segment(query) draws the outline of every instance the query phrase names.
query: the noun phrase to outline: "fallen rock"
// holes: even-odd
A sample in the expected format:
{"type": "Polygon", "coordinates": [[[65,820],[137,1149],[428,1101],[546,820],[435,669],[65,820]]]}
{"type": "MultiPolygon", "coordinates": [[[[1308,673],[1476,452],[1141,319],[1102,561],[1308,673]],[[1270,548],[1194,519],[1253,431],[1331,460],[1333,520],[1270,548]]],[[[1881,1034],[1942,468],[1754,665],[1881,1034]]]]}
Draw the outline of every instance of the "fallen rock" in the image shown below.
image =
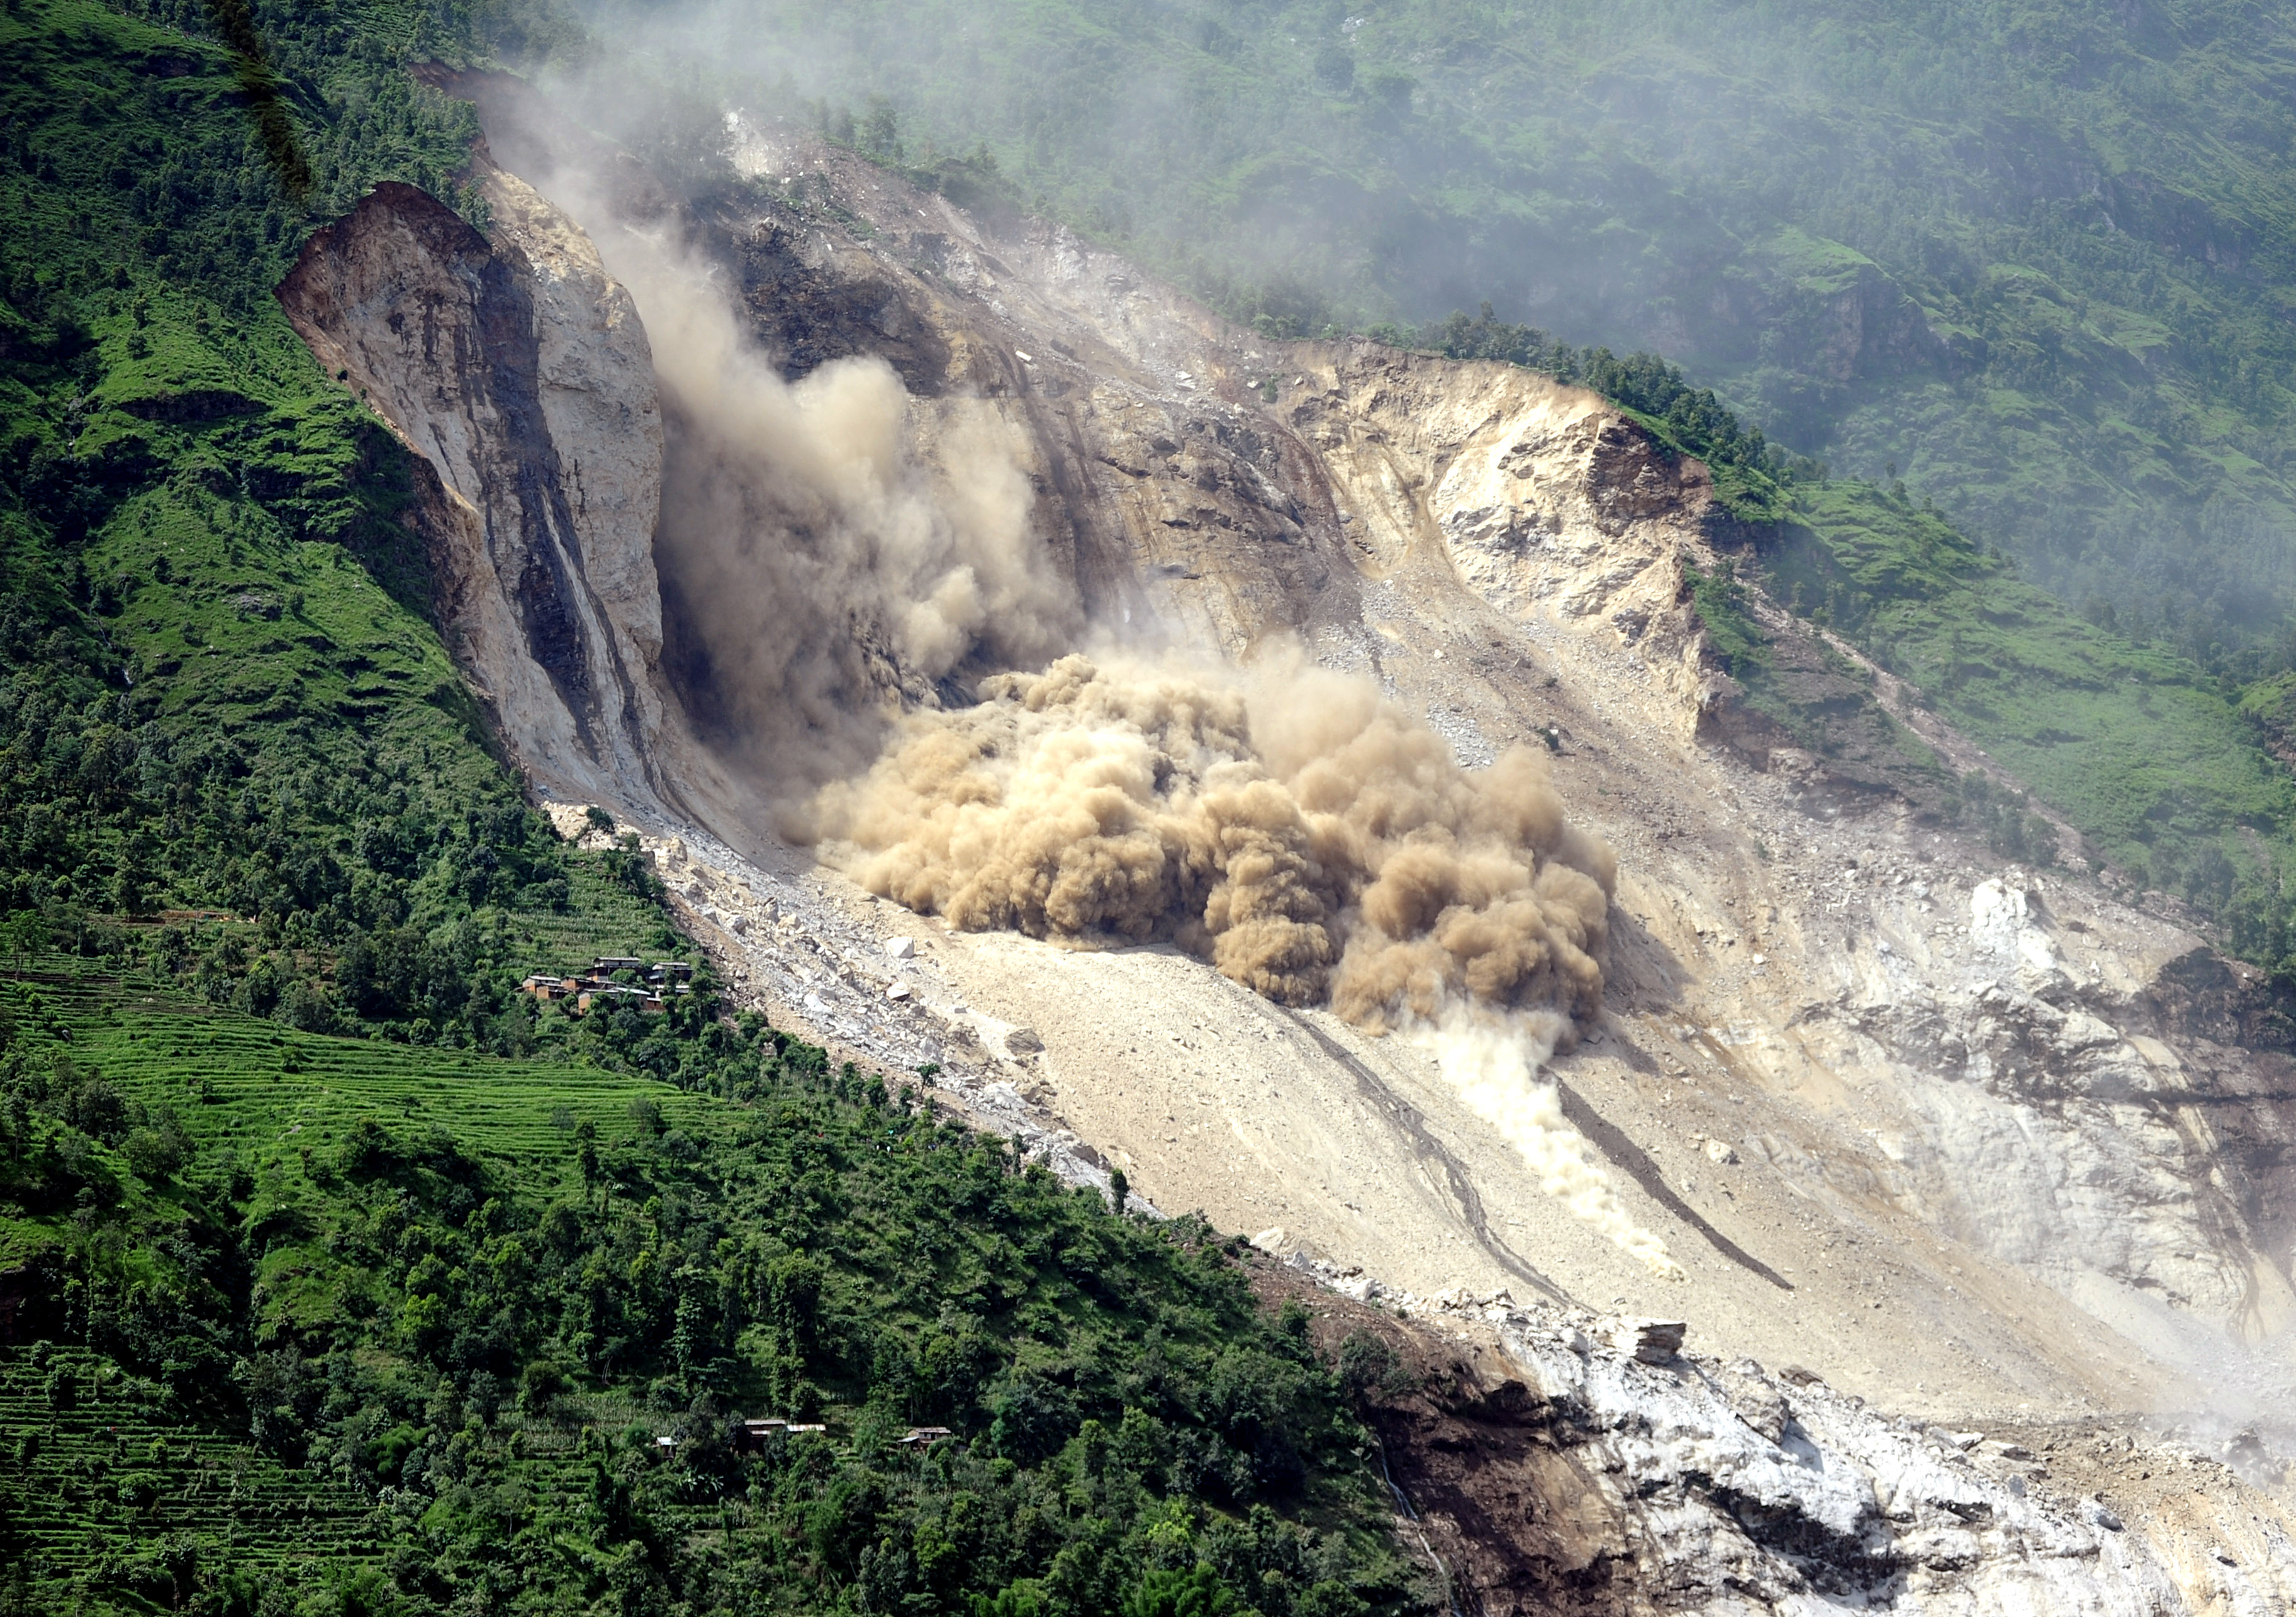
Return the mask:
{"type": "Polygon", "coordinates": [[[1666,1364],[1678,1356],[1686,1334],[1686,1322],[1631,1317],[1614,1323],[1608,1334],[1611,1344],[1620,1350],[1629,1352],[1639,1361],[1649,1364],[1666,1364]]]}
{"type": "Polygon", "coordinates": [[[885,946],[885,952],[890,957],[897,960],[907,959],[914,956],[915,950],[914,940],[906,937],[898,937],[889,940],[885,946]]]}

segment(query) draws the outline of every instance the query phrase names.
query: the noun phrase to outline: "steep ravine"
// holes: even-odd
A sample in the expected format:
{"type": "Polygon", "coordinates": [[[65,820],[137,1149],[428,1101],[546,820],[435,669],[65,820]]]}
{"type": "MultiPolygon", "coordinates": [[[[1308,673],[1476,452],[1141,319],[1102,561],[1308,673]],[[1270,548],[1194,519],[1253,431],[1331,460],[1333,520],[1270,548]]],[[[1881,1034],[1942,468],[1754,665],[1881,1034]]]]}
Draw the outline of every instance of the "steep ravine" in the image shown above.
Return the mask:
{"type": "MultiPolygon", "coordinates": [[[[1562,1210],[1410,1045],[1268,1004],[1168,949],[1077,950],[947,928],[873,900],[775,839],[764,803],[774,762],[740,746],[674,549],[652,545],[668,448],[638,308],[611,275],[617,203],[576,221],[545,200],[572,144],[501,81],[464,81],[488,122],[496,208],[490,242],[414,193],[386,189],[314,243],[282,296],[313,348],[430,460],[439,487],[422,514],[460,653],[518,756],[570,827],[597,800],[644,830],[675,893],[747,995],[784,1022],[887,1070],[933,1065],[950,1099],[1093,1180],[1116,1163],[1156,1206],[1198,1207],[1318,1280],[1330,1325],[1376,1327],[1423,1375],[1381,1403],[1390,1464],[1466,1595],[1490,1610],[1777,1610],[1866,1603],[1929,1611],[2267,1611],[2296,1600],[2284,1479],[2296,1115],[2287,1058],[2243,1044],[2250,986],[2191,935],[2069,875],[2013,871],[1919,817],[1878,764],[1808,755],[1735,702],[1685,586],[1728,555],[1703,477],[1592,398],[1524,373],[1346,344],[1278,346],[1229,327],[1056,228],[1025,222],[1003,234],[842,152],[788,133],[737,130],[753,188],[686,205],[646,192],[648,228],[683,227],[714,256],[751,332],[794,376],[843,355],[882,354],[908,390],[911,439],[929,456],[958,423],[996,422],[1022,449],[1034,526],[1089,621],[1244,658],[1288,638],[1422,710],[1469,764],[1543,732],[1566,800],[1621,856],[1602,1031],[1557,1064],[1566,1110],[1685,1275],[1662,1281],[1562,1210]],[[1687,1317],[1692,1357],[1645,1366],[1605,1342],[1602,1320],[1624,1314],[1687,1317]],[[2244,1481],[2195,1457],[2251,1424],[2244,1481]]],[[[1759,597],[1750,604],[1818,646],[1823,636],[1759,597]]]]}

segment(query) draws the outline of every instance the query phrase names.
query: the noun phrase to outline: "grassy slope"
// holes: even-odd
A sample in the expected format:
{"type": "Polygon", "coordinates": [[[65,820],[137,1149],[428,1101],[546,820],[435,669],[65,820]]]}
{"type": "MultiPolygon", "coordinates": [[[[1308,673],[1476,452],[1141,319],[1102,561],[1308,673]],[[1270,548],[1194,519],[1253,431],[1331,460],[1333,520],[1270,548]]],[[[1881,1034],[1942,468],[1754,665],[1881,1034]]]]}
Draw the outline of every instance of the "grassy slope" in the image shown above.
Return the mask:
{"type": "MultiPolygon", "coordinates": [[[[468,109],[417,89],[380,49],[346,52],[342,37],[302,37],[293,12],[267,16],[314,76],[299,88],[313,189],[290,196],[248,120],[232,58],[217,46],[81,0],[23,0],[0,17],[0,45],[15,67],[0,94],[17,164],[0,175],[6,209],[34,226],[0,245],[13,339],[0,367],[0,427],[7,450],[0,529],[14,709],[0,725],[4,907],[58,933],[105,941],[91,913],[217,907],[249,916],[255,930],[229,939],[163,940],[184,974],[244,978],[247,956],[262,958],[265,1009],[300,981],[307,1023],[428,1022],[468,1042],[510,1008],[503,979],[595,942],[659,949],[662,928],[524,808],[516,780],[489,754],[479,712],[431,628],[425,556],[398,519],[411,490],[405,455],[373,417],[321,372],[268,296],[306,228],[373,178],[439,176],[475,134],[468,109]],[[453,956],[420,1005],[373,995],[359,1011],[337,980],[336,960],[368,938],[405,954],[427,937],[453,956]],[[478,931],[450,948],[444,930],[467,921],[478,931]]],[[[365,8],[345,8],[330,25],[357,39],[365,8]]],[[[152,940],[114,931],[110,944],[147,953],[152,940]]]]}
{"type": "Polygon", "coordinates": [[[1868,484],[1797,484],[1792,518],[1761,543],[1761,566],[1775,594],[1837,627],[1917,686],[1939,713],[1986,747],[1993,759],[2063,812],[2112,866],[2193,899],[2226,921],[2234,947],[2276,965],[2282,947],[2270,918],[2285,907],[2280,873],[2296,860],[2296,785],[2266,748],[2254,714],[2243,710],[2223,685],[2170,652],[2134,643],[2078,618],[1936,515],[1868,484]]]}

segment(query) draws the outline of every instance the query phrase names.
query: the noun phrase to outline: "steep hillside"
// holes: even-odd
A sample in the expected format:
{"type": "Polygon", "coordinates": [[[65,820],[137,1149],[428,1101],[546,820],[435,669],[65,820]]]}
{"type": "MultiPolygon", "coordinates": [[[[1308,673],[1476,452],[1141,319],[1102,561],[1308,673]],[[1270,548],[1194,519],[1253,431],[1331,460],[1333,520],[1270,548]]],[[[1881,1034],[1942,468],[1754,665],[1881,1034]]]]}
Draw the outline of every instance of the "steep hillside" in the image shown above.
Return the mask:
{"type": "Polygon", "coordinates": [[[686,1089],[604,1071],[295,1034],[67,959],[32,960],[1,982],[11,1107],[7,1312],[0,1402],[12,1448],[0,1482],[13,1609],[430,1612],[477,1596],[541,1610],[594,1603],[728,1611],[762,1595],[784,1610],[998,1598],[1025,1609],[1103,1610],[1178,1591],[1277,1613],[1362,1612],[1402,1602],[1418,1574],[1388,1547],[1384,1500],[1349,1449],[1362,1440],[1297,1317],[1272,1317],[1209,1228],[1128,1221],[1003,1150],[757,1022],[713,1030],[686,1089]],[[942,1422],[980,1443],[902,1446],[913,1425],[942,1422]],[[739,1416],[771,1410],[783,1424],[744,1450],[739,1416]]]}
{"type": "MultiPolygon", "coordinates": [[[[1295,1319],[1259,1309],[1212,1231],[1121,1219],[1008,1150],[718,1001],[706,964],[688,996],[579,1017],[518,992],[524,973],[583,969],[595,955],[698,957],[603,811],[557,825],[529,805],[513,757],[562,793],[645,774],[655,612],[643,404],[603,420],[566,359],[614,316],[547,294],[583,276],[582,248],[526,228],[532,193],[461,188],[474,120],[403,71],[413,53],[484,49],[489,34],[378,9],[222,11],[150,6],[156,21],[61,0],[8,9],[4,260],[4,698],[0,709],[0,1606],[11,1611],[430,1612],[480,1602],[531,1609],[999,1604],[999,1612],[1172,1607],[1343,1615],[1423,1605],[1342,1393],[1295,1319]],[[483,308],[472,431],[525,431],[488,466],[527,497],[491,531],[298,338],[272,294],[311,232],[380,181],[381,196],[418,199],[448,267],[431,294],[483,308]],[[465,680],[499,646],[537,658],[525,685],[465,680]],[[548,461],[552,431],[614,434],[618,453],[548,461]],[[745,1413],[798,1422],[744,1449],[728,1424],[745,1413]],[[964,1446],[906,1446],[910,1426],[946,1423],[964,1446]]],[[[642,339],[620,377],[652,384],[642,339]]]]}
{"type": "Polygon", "coordinates": [[[1537,4],[1420,0],[1371,8],[1189,4],[1105,14],[1080,7],[885,0],[868,4],[731,4],[680,8],[602,0],[588,12],[673,83],[701,79],[754,111],[805,117],[879,157],[930,169],[980,146],[1013,188],[1276,334],[1435,318],[1488,301],[1570,342],[1662,351],[1725,392],[1778,441],[1878,481],[1902,474],[2060,597],[2234,667],[2285,658],[2292,500],[2282,442],[2288,416],[2291,38],[2284,14],[2239,4],[1636,4],[1594,12],[1537,4]]]}

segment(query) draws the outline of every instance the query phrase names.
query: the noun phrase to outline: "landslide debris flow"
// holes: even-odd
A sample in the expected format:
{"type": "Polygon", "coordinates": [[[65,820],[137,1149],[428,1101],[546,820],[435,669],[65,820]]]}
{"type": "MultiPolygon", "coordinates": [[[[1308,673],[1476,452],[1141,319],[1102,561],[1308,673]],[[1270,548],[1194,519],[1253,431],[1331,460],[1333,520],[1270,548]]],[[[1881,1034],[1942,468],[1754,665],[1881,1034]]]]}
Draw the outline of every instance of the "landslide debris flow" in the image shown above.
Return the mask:
{"type": "Polygon", "coordinates": [[[871,891],[967,930],[1006,929],[1048,940],[1171,940],[1270,999],[1291,1005],[1329,1003],[1349,1020],[1375,1030],[1469,1008],[1542,1017],[1553,1040],[1600,1013],[1603,948],[1616,865],[1605,845],[1569,825],[1543,759],[1518,747],[1484,771],[1463,769],[1441,739],[1361,681],[1308,669],[1244,691],[1216,679],[1109,668],[1072,654],[1043,673],[996,676],[976,708],[916,714],[865,776],[826,790],[819,801],[831,856],[871,891]]]}
{"type": "Polygon", "coordinates": [[[1444,740],[1360,679],[1299,666],[1246,679],[1102,665],[1071,654],[1041,675],[996,675],[974,708],[913,715],[865,775],[826,788],[816,802],[828,856],[870,891],[967,931],[1003,930],[1076,943],[1166,941],[1178,945],[1268,999],[1288,1005],[1326,1005],[1373,1034],[1401,1030],[1426,1047],[1471,1112],[1521,1153],[1543,1190],[1655,1271],[1678,1273],[1661,1240],[1635,1223],[1538,1071],[1555,1048],[1600,1015],[1607,919],[1617,867],[1606,845],[1570,825],[1543,758],[1518,745],[1480,771],[1461,767],[1444,740]]]}

